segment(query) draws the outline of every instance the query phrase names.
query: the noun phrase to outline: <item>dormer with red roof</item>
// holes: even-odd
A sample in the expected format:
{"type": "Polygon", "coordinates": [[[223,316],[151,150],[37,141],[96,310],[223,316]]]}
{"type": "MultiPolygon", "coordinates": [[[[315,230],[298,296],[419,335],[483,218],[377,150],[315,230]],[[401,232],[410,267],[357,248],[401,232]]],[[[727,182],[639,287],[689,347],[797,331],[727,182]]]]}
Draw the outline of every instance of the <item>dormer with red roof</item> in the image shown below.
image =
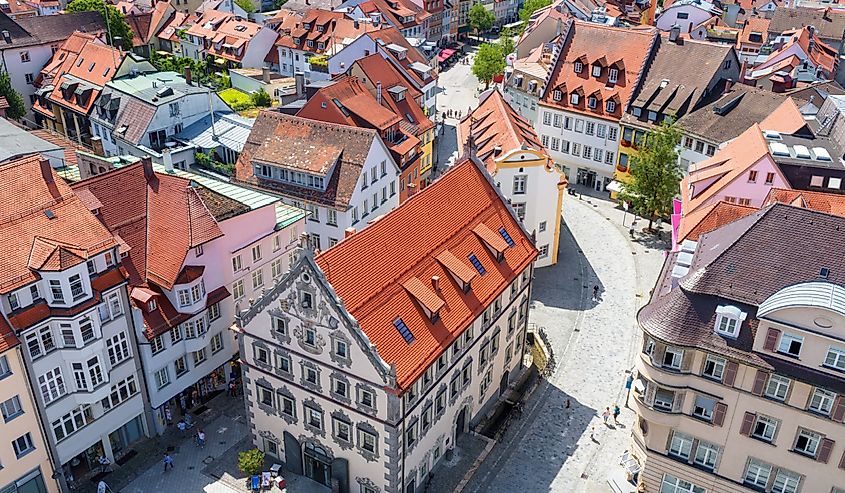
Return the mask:
{"type": "Polygon", "coordinates": [[[478,160],[464,158],[431,185],[360,232],[356,232],[316,257],[305,250],[275,288],[242,313],[237,321],[244,376],[256,398],[248,399],[250,425],[255,429],[256,447],[271,449],[284,439],[286,450],[301,449],[307,458],[322,445],[308,437],[336,435],[340,443],[350,442],[350,446],[332,448],[333,460],[349,464],[335,476],[342,484],[354,478],[369,488],[388,492],[413,480],[387,472],[391,471],[429,466],[431,447],[446,447],[442,435],[462,434],[507,387],[511,373],[519,370],[524,347],[532,266],[537,254],[530,236],[478,160]],[[385,451],[386,437],[402,437],[404,446],[385,451]],[[272,354],[281,365],[267,364],[272,354]],[[303,375],[292,381],[292,370],[303,375]]]}

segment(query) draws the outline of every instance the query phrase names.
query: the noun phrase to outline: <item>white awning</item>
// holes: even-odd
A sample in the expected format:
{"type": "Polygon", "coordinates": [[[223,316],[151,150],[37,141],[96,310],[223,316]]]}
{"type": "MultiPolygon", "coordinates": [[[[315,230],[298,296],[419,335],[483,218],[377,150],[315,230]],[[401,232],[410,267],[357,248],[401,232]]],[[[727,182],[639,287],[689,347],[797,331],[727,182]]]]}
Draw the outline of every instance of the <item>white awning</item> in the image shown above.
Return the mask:
{"type": "Polygon", "coordinates": [[[606,190],[612,192],[617,192],[617,193],[622,191],[622,183],[618,181],[614,180],[613,179],[605,188],[606,190]]]}

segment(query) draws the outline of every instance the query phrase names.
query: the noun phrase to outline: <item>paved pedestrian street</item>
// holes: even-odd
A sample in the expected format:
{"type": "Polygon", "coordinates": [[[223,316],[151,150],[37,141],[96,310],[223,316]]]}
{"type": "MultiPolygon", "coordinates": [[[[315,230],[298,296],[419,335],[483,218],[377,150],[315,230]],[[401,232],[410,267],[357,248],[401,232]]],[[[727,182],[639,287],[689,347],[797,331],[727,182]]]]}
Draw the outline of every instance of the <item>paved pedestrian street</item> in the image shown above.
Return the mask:
{"type": "MultiPolygon", "coordinates": [[[[545,328],[559,365],[552,376],[535,391],[521,418],[512,422],[510,428],[479,469],[464,491],[474,493],[494,491],[543,492],[608,492],[607,476],[618,471],[619,458],[628,445],[633,412],[624,407],[624,384],[639,345],[635,320],[636,311],[644,304],[662,263],[664,253],[653,245],[630,240],[627,227],[622,227],[623,213],[607,200],[566,195],[564,202],[564,218],[557,266],[537,270],[529,322],[545,328]],[[619,425],[604,426],[600,413],[618,402],[622,410],[619,425]],[[591,301],[594,285],[599,285],[599,302],[591,301]]],[[[626,225],[632,218],[628,213],[626,225]]]]}

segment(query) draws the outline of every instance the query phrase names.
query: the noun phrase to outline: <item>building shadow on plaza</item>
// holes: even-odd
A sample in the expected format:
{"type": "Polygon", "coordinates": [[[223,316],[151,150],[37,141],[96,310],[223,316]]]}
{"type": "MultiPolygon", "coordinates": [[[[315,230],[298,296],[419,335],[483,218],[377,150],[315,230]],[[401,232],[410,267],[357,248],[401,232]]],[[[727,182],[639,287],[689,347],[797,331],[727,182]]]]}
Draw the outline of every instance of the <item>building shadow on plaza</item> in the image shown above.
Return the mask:
{"type": "Polygon", "coordinates": [[[565,222],[561,221],[558,249],[558,259],[555,265],[535,269],[532,291],[532,300],[547,306],[561,309],[577,311],[587,311],[603,301],[604,286],[587,258],[581,250],[574,237],[565,222]],[[598,286],[598,301],[593,301],[593,292],[594,286],[598,286]]]}
{"type": "Polygon", "coordinates": [[[542,380],[525,407],[521,417],[510,422],[507,430],[488,457],[481,465],[462,493],[482,493],[500,491],[528,492],[524,487],[529,484],[531,492],[548,492],[560,472],[580,447],[599,447],[604,425],[595,424],[595,440],[590,440],[590,424],[597,414],[597,410],[583,404],[548,381],[542,380]]]}

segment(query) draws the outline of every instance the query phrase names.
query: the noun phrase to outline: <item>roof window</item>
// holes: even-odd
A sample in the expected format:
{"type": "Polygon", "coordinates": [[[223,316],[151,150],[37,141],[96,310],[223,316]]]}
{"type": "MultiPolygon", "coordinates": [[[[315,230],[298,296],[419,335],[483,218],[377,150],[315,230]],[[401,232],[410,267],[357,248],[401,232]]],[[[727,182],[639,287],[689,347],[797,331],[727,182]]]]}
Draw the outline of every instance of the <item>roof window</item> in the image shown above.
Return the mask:
{"type": "Polygon", "coordinates": [[[468,258],[472,264],[478,272],[482,276],[486,274],[486,270],[483,266],[480,261],[474,253],[468,254],[468,258]]]}
{"type": "Polygon", "coordinates": [[[717,307],[716,312],[715,331],[717,334],[733,338],[738,337],[741,324],[747,317],[747,313],[732,305],[722,305],[717,307]]]}
{"type": "Polygon", "coordinates": [[[506,231],[504,227],[500,227],[499,230],[500,234],[508,245],[511,248],[515,246],[515,242],[514,241],[507,231],[506,231]]]}
{"type": "Polygon", "coordinates": [[[410,330],[405,323],[401,318],[397,318],[393,323],[394,326],[406,342],[406,343],[411,344],[415,339],[413,335],[410,330]]]}

